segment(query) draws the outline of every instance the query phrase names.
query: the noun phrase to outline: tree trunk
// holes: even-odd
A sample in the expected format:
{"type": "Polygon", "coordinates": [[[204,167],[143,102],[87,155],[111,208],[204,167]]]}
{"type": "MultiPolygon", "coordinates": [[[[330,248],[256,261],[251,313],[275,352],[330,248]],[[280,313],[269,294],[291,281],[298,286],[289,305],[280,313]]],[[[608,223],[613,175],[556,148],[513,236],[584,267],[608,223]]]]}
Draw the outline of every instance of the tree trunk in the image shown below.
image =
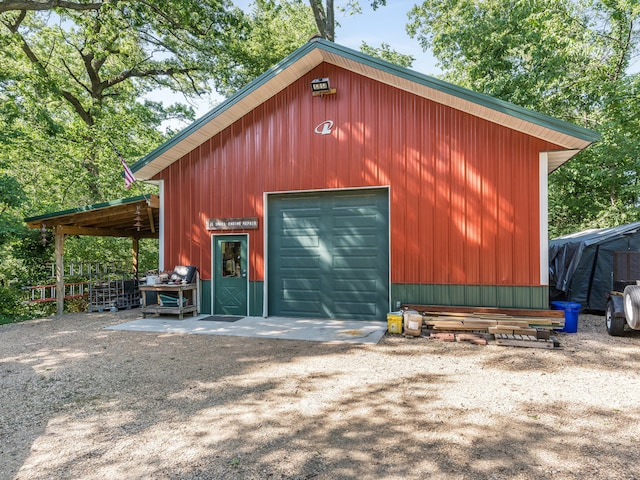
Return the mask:
{"type": "Polygon", "coordinates": [[[334,4],[334,0],[326,0],[326,8],[323,7],[322,0],[309,0],[320,35],[326,39],[333,42],[335,38],[335,25],[334,4]]]}

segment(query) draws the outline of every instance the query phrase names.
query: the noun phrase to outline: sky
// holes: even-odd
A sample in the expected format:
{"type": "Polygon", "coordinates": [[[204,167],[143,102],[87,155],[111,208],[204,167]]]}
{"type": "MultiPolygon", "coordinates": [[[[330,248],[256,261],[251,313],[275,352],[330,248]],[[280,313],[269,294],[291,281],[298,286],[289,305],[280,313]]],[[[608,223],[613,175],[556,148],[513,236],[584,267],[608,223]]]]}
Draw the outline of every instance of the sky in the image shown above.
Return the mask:
{"type": "MultiPolygon", "coordinates": [[[[387,6],[381,7],[375,11],[367,4],[368,0],[359,0],[362,7],[362,14],[345,16],[343,13],[336,11],[336,35],[335,42],[358,51],[363,41],[372,47],[379,47],[383,43],[387,43],[392,49],[404,54],[411,54],[415,59],[412,69],[424,74],[435,75],[440,73],[435,60],[431,54],[423,51],[417,40],[409,37],[406,32],[405,27],[408,21],[407,14],[418,0],[387,0],[387,6]]],[[[216,94],[193,105],[196,111],[196,118],[200,118],[210,110],[223,99],[216,94]]],[[[171,103],[178,102],[184,103],[185,99],[179,94],[173,94],[169,92],[162,92],[161,97],[163,101],[171,103]]],[[[233,0],[237,6],[248,11],[252,0],[233,0]]],[[[182,128],[188,124],[178,125],[171,123],[171,128],[182,128]]],[[[336,5],[346,3],[339,0],[336,5]]]]}
{"type": "Polygon", "coordinates": [[[368,0],[361,0],[363,14],[358,15],[344,16],[336,11],[336,20],[340,25],[336,30],[336,43],[358,50],[363,40],[371,46],[379,47],[381,43],[386,43],[399,53],[412,55],[415,59],[412,69],[424,74],[433,75],[440,73],[435,60],[431,54],[423,51],[417,40],[410,38],[406,32],[405,26],[408,22],[407,14],[417,2],[416,0],[388,0],[387,5],[374,11],[364,3],[368,0]]]}

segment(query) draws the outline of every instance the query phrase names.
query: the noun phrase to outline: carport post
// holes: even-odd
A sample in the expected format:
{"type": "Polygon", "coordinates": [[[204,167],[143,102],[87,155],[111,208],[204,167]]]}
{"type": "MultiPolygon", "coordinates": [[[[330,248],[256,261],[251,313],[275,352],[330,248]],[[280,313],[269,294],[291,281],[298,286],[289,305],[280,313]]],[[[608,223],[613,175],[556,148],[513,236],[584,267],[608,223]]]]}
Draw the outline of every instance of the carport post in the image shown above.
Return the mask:
{"type": "Polygon", "coordinates": [[[63,315],[64,307],[65,287],[64,276],[64,244],[65,236],[62,232],[62,227],[58,225],[55,229],[55,247],[56,269],[56,316],[60,316],[63,315]]]}

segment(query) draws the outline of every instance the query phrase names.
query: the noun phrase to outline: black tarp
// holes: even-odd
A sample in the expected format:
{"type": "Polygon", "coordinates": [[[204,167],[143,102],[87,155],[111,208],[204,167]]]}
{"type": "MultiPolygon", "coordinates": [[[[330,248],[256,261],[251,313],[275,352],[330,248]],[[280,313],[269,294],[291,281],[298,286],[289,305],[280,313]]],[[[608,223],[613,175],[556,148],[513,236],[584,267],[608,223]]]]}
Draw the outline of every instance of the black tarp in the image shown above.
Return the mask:
{"type": "Polygon", "coordinates": [[[640,251],[640,221],[629,224],[610,228],[584,231],[550,240],[549,245],[549,268],[550,300],[565,300],[580,303],[583,310],[605,311],[606,306],[606,292],[613,290],[613,253],[620,251],[640,251]]]}

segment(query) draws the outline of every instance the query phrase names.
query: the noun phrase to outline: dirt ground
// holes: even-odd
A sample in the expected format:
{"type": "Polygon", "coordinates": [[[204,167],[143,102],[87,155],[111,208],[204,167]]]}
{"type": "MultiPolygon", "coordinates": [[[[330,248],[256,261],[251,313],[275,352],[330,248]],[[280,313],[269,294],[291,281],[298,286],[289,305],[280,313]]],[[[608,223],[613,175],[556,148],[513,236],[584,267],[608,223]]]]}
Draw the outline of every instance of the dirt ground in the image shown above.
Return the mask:
{"type": "Polygon", "coordinates": [[[200,335],[184,335],[111,331],[104,328],[140,316],[135,310],[115,313],[77,314],[0,326],[0,479],[500,479],[640,479],[640,331],[618,338],[607,336],[602,316],[580,315],[578,334],[557,334],[563,349],[550,350],[478,345],[387,335],[376,345],[339,344],[200,335]]]}

